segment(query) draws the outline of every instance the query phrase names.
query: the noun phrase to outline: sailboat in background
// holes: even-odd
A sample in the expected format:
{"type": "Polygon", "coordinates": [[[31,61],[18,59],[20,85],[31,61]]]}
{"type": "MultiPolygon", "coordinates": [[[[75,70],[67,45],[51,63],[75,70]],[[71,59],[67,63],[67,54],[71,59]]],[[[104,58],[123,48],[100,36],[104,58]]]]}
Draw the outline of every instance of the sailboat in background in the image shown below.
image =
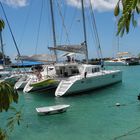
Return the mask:
{"type": "Polygon", "coordinates": [[[139,64],[139,60],[138,57],[133,56],[130,52],[121,52],[120,49],[120,37],[115,35],[115,38],[117,38],[117,52],[119,53],[117,53],[115,58],[108,60],[104,61],[104,65],[109,66],[123,66],[138,65],[139,64]]]}
{"type": "Polygon", "coordinates": [[[113,59],[105,61],[104,60],[104,65],[109,66],[123,66],[138,65],[139,63],[139,58],[133,56],[128,52],[118,52],[117,55],[117,57],[113,59]]]}

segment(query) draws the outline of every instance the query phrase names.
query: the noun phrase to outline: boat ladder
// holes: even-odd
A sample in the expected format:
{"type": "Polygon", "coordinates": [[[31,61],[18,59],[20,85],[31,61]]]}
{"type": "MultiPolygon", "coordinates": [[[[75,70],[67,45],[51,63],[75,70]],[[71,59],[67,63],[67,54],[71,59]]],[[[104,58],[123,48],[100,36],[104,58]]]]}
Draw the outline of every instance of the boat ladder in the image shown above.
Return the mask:
{"type": "Polygon", "coordinates": [[[66,93],[66,91],[70,88],[73,83],[73,81],[62,80],[59,84],[55,92],[55,96],[61,96],[66,93]]]}

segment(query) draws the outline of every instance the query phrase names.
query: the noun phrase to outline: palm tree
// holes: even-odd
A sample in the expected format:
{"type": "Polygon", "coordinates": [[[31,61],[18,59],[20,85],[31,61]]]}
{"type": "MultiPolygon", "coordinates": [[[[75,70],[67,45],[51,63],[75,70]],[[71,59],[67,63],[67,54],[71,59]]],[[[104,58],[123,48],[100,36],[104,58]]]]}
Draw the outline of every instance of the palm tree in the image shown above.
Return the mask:
{"type": "Polygon", "coordinates": [[[5,82],[0,82],[0,112],[4,111],[2,110],[8,111],[9,108],[11,103],[14,102],[16,102],[17,104],[18,100],[18,94],[16,90],[14,90],[13,85],[12,87],[9,83],[5,82]]]}
{"type": "MultiPolygon", "coordinates": [[[[18,94],[16,90],[15,90],[13,86],[12,86],[8,83],[4,81],[0,81],[0,112],[7,111],[9,110],[7,109],[10,109],[15,113],[14,116],[8,118],[7,125],[7,130],[0,128],[0,140],[7,140],[8,135],[8,131],[12,132],[14,128],[15,123],[17,122],[18,126],[20,124],[21,118],[21,111],[18,111],[14,108],[9,106],[14,102],[17,103],[18,101],[18,94]]],[[[2,32],[3,28],[4,30],[5,24],[4,22],[1,18],[0,21],[0,40],[1,48],[3,56],[3,59],[5,59],[5,57],[3,51],[3,47],[2,32]]]]}
{"type": "Polygon", "coordinates": [[[5,57],[4,53],[3,44],[2,32],[3,28],[4,30],[5,24],[4,20],[0,19],[0,41],[2,54],[4,66],[5,64],[5,57]]]}
{"type": "Polygon", "coordinates": [[[117,35],[119,35],[123,36],[124,32],[128,33],[129,31],[130,25],[132,21],[132,25],[135,27],[137,25],[137,21],[135,20],[135,16],[136,14],[140,14],[140,0],[118,0],[118,2],[114,10],[114,15],[116,16],[120,16],[118,23],[118,30],[117,35]],[[120,9],[120,4],[122,4],[122,12],[120,9]]]}
{"type": "Polygon", "coordinates": [[[4,129],[0,128],[0,140],[7,140],[9,132],[10,131],[11,133],[14,129],[14,125],[17,123],[19,126],[21,119],[21,111],[17,111],[15,108],[11,107],[10,108],[11,103],[16,102],[17,104],[18,100],[18,96],[17,91],[14,90],[13,85],[12,87],[9,83],[2,81],[4,82],[0,82],[0,112],[7,111],[9,110],[7,109],[10,109],[15,113],[14,116],[11,117],[11,116],[6,120],[7,122],[7,129],[4,129]]]}

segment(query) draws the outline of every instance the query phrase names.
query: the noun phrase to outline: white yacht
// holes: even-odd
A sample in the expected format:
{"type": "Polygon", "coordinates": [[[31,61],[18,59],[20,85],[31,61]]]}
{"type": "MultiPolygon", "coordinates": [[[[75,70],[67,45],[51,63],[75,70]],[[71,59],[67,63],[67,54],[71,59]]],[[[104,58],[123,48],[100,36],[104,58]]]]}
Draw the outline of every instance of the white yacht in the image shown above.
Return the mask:
{"type": "Polygon", "coordinates": [[[104,61],[104,65],[109,66],[125,66],[134,65],[138,65],[139,63],[139,59],[136,57],[130,55],[130,53],[126,52],[121,52],[117,54],[117,58],[112,59],[110,60],[104,61]]]}
{"type": "MultiPolygon", "coordinates": [[[[116,83],[122,81],[122,71],[118,70],[103,70],[99,67],[101,66],[94,65],[80,64],[79,65],[75,65],[75,69],[74,72],[79,73],[74,76],[71,76],[65,79],[66,80],[61,80],[61,81],[58,86],[55,92],[55,96],[60,96],[77,93],[83,92],[85,91],[99,88],[116,83]]],[[[68,72],[64,72],[65,71],[65,67],[59,66],[57,71],[63,73],[63,71],[67,76],[68,72]]]]}

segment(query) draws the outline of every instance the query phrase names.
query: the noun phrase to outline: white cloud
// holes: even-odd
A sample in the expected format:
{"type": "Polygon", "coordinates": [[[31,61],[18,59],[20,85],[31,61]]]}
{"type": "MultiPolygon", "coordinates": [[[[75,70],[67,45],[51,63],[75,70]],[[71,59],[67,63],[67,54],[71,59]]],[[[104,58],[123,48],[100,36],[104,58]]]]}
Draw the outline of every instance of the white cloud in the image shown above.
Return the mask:
{"type": "MultiPolygon", "coordinates": [[[[91,2],[95,10],[100,11],[108,11],[113,10],[115,6],[118,1],[119,0],[91,0],[91,2]]],[[[81,0],[67,0],[67,3],[72,6],[74,6],[78,8],[82,7],[81,6],[81,0]]],[[[85,6],[88,7],[90,3],[90,0],[85,0],[84,3],[85,1],[85,6]]]]}
{"type": "Polygon", "coordinates": [[[27,0],[0,0],[2,2],[9,5],[9,6],[18,7],[23,7],[27,5],[27,0]]]}

